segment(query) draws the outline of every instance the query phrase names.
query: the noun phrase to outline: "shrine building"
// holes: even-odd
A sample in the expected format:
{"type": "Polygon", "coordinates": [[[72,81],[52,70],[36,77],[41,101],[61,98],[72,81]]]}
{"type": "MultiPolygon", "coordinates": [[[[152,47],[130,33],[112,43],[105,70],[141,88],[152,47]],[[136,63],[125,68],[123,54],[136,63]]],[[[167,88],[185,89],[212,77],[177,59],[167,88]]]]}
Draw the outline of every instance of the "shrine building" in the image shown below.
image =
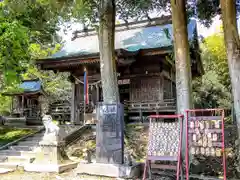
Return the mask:
{"type": "MultiPolygon", "coordinates": [[[[139,120],[143,121],[148,114],[174,114],[176,111],[176,97],[175,74],[175,67],[173,57],[174,52],[173,45],[173,33],[171,21],[171,16],[153,19],[150,21],[143,21],[124,24],[116,25],[115,44],[116,60],[120,100],[125,106],[125,114],[129,120],[139,120]]],[[[43,70],[52,70],[55,72],[71,72],[69,79],[72,83],[71,116],[71,122],[76,124],[82,122],[85,116],[85,120],[94,113],[94,109],[97,103],[102,101],[102,96],[98,38],[95,29],[78,33],[76,37],[70,42],[66,43],[59,52],[48,58],[37,60],[38,67],[43,70]],[[89,104],[84,107],[84,90],[83,86],[84,76],[84,70],[88,71],[89,97],[89,104]]],[[[200,76],[203,72],[203,66],[200,58],[197,31],[197,22],[193,19],[188,20],[188,36],[191,54],[191,68],[193,77],[200,76]]]]}
{"type": "Polygon", "coordinates": [[[18,125],[22,126],[29,125],[42,125],[41,115],[44,108],[43,106],[46,104],[46,94],[42,87],[42,83],[39,79],[35,79],[33,80],[25,80],[20,84],[18,89],[14,91],[1,93],[3,94],[1,95],[12,97],[12,101],[10,113],[9,115],[5,117],[6,119],[6,125],[18,125]]]}

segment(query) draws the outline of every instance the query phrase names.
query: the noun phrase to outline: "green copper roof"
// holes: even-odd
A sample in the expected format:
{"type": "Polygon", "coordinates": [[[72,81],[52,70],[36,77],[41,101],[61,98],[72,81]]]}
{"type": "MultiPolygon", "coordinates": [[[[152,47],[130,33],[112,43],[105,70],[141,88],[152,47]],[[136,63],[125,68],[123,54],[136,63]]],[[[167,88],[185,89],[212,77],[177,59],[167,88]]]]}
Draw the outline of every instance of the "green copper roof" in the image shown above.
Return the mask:
{"type": "MultiPolygon", "coordinates": [[[[123,31],[119,31],[115,33],[115,49],[123,49],[132,52],[137,51],[143,49],[160,48],[167,47],[172,45],[173,35],[172,28],[172,24],[166,24],[168,25],[163,25],[147,27],[143,27],[135,29],[131,29],[123,31]]],[[[91,35],[89,36],[81,37],[74,40],[65,44],[62,49],[51,57],[49,58],[59,58],[77,56],[86,55],[100,52],[99,51],[98,39],[97,35],[91,35]]],[[[188,36],[189,40],[193,39],[196,26],[196,20],[190,19],[188,26],[188,36]]]]}

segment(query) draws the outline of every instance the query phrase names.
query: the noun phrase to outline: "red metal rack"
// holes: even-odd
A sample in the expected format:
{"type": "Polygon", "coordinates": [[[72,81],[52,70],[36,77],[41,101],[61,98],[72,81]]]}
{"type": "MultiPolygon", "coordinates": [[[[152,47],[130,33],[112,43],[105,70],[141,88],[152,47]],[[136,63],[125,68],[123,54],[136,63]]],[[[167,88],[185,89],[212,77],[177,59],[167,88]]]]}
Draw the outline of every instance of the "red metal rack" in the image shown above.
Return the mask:
{"type": "Polygon", "coordinates": [[[192,109],[186,111],[186,117],[187,121],[186,126],[186,153],[185,157],[186,165],[186,180],[189,180],[189,154],[193,155],[198,155],[200,154],[204,156],[214,156],[222,157],[223,172],[223,176],[224,180],[226,180],[226,161],[224,143],[224,109],[192,109]],[[190,152],[188,151],[190,147],[190,152]]]}

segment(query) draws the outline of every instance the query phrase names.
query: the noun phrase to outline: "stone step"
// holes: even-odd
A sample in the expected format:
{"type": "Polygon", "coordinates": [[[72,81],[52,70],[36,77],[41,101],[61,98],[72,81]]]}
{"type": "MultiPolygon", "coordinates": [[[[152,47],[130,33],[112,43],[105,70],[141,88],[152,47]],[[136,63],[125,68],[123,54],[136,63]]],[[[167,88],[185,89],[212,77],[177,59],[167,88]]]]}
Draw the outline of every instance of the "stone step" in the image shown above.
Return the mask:
{"type": "Polygon", "coordinates": [[[42,140],[43,136],[35,136],[33,137],[29,137],[24,140],[27,141],[33,141],[37,140],[38,141],[42,140]]]}
{"type": "Polygon", "coordinates": [[[16,145],[23,146],[31,146],[29,147],[34,146],[38,146],[39,144],[38,143],[40,142],[36,141],[21,141],[16,145]]]}
{"type": "Polygon", "coordinates": [[[23,146],[18,145],[14,146],[10,146],[9,148],[10,150],[23,151],[31,151],[35,149],[37,147],[33,146],[23,146]]]}
{"type": "Polygon", "coordinates": [[[4,168],[0,168],[0,174],[5,174],[11,172],[12,172],[16,169],[4,168]]]}
{"type": "Polygon", "coordinates": [[[25,123],[17,122],[6,122],[4,125],[12,127],[23,127],[21,126],[25,127],[27,125],[25,123]]]}
{"type": "Polygon", "coordinates": [[[5,163],[0,163],[0,168],[4,168],[14,170],[16,170],[19,164],[20,163],[15,163],[3,162],[5,163]]]}
{"type": "Polygon", "coordinates": [[[6,160],[10,163],[20,163],[18,164],[32,163],[35,158],[34,157],[22,156],[8,156],[8,160],[6,160]]]}
{"type": "Polygon", "coordinates": [[[37,154],[31,151],[19,151],[13,150],[7,149],[9,150],[1,150],[0,152],[0,156],[26,156],[33,157],[37,154]]]}
{"type": "Polygon", "coordinates": [[[0,163],[5,162],[7,160],[7,156],[0,156],[0,163]]]}
{"type": "Polygon", "coordinates": [[[27,139],[34,139],[41,138],[45,135],[43,134],[38,133],[40,134],[35,134],[26,138],[27,139]]]}

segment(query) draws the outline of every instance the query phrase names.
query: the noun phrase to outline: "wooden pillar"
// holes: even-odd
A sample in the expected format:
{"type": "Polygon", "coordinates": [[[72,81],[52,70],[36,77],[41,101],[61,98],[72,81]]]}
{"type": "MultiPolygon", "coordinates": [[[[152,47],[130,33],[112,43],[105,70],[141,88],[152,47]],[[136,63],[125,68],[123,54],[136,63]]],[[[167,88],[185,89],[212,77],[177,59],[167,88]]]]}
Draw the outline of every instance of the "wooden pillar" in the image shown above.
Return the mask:
{"type": "Polygon", "coordinates": [[[22,96],[21,107],[21,116],[23,116],[24,112],[24,96],[22,96]]]}
{"type": "Polygon", "coordinates": [[[12,96],[11,99],[11,107],[10,116],[12,116],[14,108],[14,96],[12,96]]]}
{"type": "Polygon", "coordinates": [[[159,99],[160,101],[164,101],[164,87],[165,83],[164,85],[164,79],[163,75],[160,75],[159,79],[160,77],[160,81],[159,85],[160,83],[159,92],[159,99]]]}
{"type": "Polygon", "coordinates": [[[75,94],[74,103],[75,109],[74,124],[79,125],[80,123],[81,125],[84,120],[84,115],[82,111],[81,113],[81,110],[78,105],[81,105],[79,104],[83,103],[83,98],[84,94],[83,89],[83,84],[75,84],[75,94]]]}
{"type": "Polygon", "coordinates": [[[99,92],[100,94],[99,89],[99,85],[97,83],[96,87],[96,91],[97,95],[96,93],[97,99],[96,97],[96,102],[97,104],[100,100],[100,96],[99,98],[100,95],[99,92]]]}
{"type": "Polygon", "coordinates": [[[76,103],[75,98],[76,98],[75,95],[76,95],[75,90],[75,85],[76,87],[75,83],[72,83],[72,87],[71,102],[71,123],[74,124],[75,124],[76,109],[76,104],[75,101],[76,103]]]}
{"type": "MultiPolygon", "coordinates": [[[[79,84],[79,86],[78,90],[79,88],[78,93],[79,97],[78,101],[80,101],[77,103],[84,103],[84,85],[83,84],[79,84]]],[[[84,122],[84,112],[79,110],[78,117],[78,122],[79,124],[83,124],[84,122]]]]}

